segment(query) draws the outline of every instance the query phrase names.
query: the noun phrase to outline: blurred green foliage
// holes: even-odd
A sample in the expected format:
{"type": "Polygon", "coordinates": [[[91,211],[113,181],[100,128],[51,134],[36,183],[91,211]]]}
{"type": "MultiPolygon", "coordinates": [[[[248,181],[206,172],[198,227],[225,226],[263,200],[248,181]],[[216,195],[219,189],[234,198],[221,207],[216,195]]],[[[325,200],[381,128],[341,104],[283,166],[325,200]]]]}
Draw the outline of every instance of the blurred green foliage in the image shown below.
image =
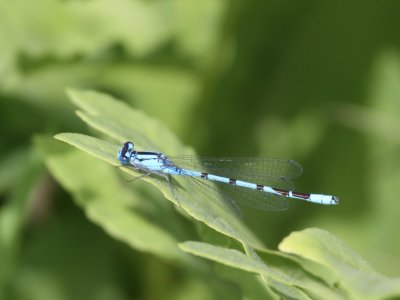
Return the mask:
{"type": "Polygon", "coordinates": [[[398,183],[400,179],[399,139],[400,109],[399,1],[306,2],[219,0],[188,1],[182,0],[128,0],[0,1],[0,268],[0,299],[230,299],[241,298],[262,299],[280,296],[298,298],[366,298],[399,297],[398,282],[379,275],[349,247],[364,256],[379,272],[392,277],[399,276],[400,258],[398,183]],[[182,146],[177,137],[201,155],[226,156],[269,156],[293,158],[301,162],[306,172],[296,183],[300,191],[336,194],[343,200],[338,207],[324,207],[293,202],[289,211],[279,213],[245,210],[240,232],[246,236],[247,244],[222,231],[217,232],[197,220],[204,215],[188,214],[167,201],[154,187],[142,182],[128,183],[120,170],[52,138],[58,132],[76,132],[99,136],[92,145],[110,145],[96,156],[113,164],[116,141],[130,134],[93,131],[108,127],[107,123],[94,119],[92,111],[100,101],[94,96],[93,105],[86,107],[75,103],[84,114],[79,115],[90,127],[78,119],[66,93],[67,87],[104,91],[126,101],[139,114],[128,122],[171,155],[194,151],[182,146]],[[289,234],[309,227],[325,228],[334,235],[315,229],[289,234]],[[279,252],[268,252],[263,245],[275,250],[279,242],[279,252]],[[219,262],[212,264],[191,254],[219,262]]]}

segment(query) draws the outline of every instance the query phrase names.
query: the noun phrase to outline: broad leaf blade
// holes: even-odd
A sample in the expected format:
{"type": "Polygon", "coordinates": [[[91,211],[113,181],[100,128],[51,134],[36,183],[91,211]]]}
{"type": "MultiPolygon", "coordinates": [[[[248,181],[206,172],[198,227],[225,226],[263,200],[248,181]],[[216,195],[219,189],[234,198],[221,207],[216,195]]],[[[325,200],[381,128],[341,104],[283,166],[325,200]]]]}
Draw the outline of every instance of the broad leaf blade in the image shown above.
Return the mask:
{"type": "Polygon", "coordinates": [[[270,268],[261,261],[248,256],[241,252],[233,249],[229,249],[220,247],[205,243],[188,241],[190,242],[181,243],[180,248],[186,252],[221,263],[225,265],[261,275],[269,286],[288,297],[291,297],[297,299],[311,299],[305,294],[295,287],[296,281],[284,274],[270,268]]]}
{"type": "MultiPolygon", "coordinates": [[[[99,163],[97,159],[91,158],[79,151],[64,146],[47,138],[37,138],[36,143],[44,155],[46,164],[52,174],[73,196],[76,201],[85,211],[90,219],[108,232],[111,236],[128,244],[136,249],[153,253],[170,260],[186,261],[188,259],[176,246],[177,240],[164,229],[143,217],[133,208],[142,206],[147,200],[133,190],[122,185],[114,170],[105,164],[99,163]]],[[[82,135],[66,134],[65,136],[73,136],[75,140],[71,139],[75,143],[89,150],[93,156],[98,157],[114,165],[118,165],[111,154],[116,146],[93,138],[87,138],[82,135]]]]}
{"type": "MultiPolygon", "coordinates": [[[[74,90],[69,92],[75,103],[87,113],[78,113],[88,124],[117,140],[121,143],[121,138],[134,141],[137,140],[141,143],[146,144],[154,144],[153,141],[157,141],[160,149],[170,149],[174,155],[178,153],[185,154],[192,153],[188,148],[184,147],[172,133],[156,120],[149,118],[142,113],[131,108],[125,104],[117,101],[110,96],[92,91],[85,91],[83,92],[74,90]]],[[[179,206],[184,209],[187,213],[196,219],[203,222],[212,228],[241,242],[250,243],[253,247],[262,249],[264,247],[260,241],[245,227],[241,221],[223,212],[205,196],[188,190],[184,199],[180,200],[179,206]]],[[[60,134],[55,137],[63,140],[85,151],[114,165],[119,164],[115,158],[118,148],[108,145],[103,148],[108,150],[99,157],[99,151],[94,149],[97,145],[91,146],[92,138],[88,137],[87,141],[81,139],[81,136],[74,136],[70,134],[60,134]]],[[[177,202],[171,194],[169,187],[163,181],[148,177],[143,179],[153,184],[164,193],[167,198],[176,204],[177,202]]],[[[125,171],[134,175],[138,175],[137,173],[127,168],[121,168],[125,171]]],[[[153,149],[142,149],[145,150],[155,150],[153,149]]],[[[102,143],[98,141],[95,143],[102,143]]]]}
{"type": "MultiPolygon", "coordinates": [[[[220,211],[206,199],[201,195],[192,196],[187,192],[187,198],[180,199],[178,204],[172,195],[168,186],[162,181],[155,178],[145,177],[144,180],[149,182],[162,191],[165,197],[186,211],[190,215],[196,219],[203,222],[212,228],[239,241],[246,241],[260,248],[264,247],[241,222],[241,221],[220,211]]],[[[116,157],[118,146],[98,139],[80,134],[65,133],[63,134],[58,134],[56,138],[72,145],[82,150],[115,166],[120,165],[116,157]]],[[[121,168],[125,171],[134,176],[139,174],[127,168],[121,168]]]]}
{"type": "Polygon", "coordinates": [[[316,228],[312,228],[299,232],[294,232],[284,239],[279,246],[280,250],[303,257],[318,263],[330,269],[336,276],[340,285],[347,291],[350,298],[355,299],[361,298],[364,299],[379,299],[400,296],[400,279],[389,279],[376,272],[370,265],[342,241],[325,231],[316,228]]]}

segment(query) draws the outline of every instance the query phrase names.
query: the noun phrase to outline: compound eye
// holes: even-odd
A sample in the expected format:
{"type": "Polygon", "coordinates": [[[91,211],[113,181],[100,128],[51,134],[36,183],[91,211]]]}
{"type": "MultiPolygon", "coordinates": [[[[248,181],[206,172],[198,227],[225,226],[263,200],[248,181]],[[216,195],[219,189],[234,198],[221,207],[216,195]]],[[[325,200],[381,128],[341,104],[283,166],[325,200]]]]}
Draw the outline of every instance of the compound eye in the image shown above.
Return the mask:
{"type": "Polygon", "coordinates": [[[126,164],[129,162],[134,148],[134,144],[131,142],[125,142],[121,148],[118,153],[118,158],[122,164],[126,164]]]}
{"type": "Polygon", "coordinates": [[[122,156],[126,156],[126,154],[132,152],[134,148],[134,144],[133,143],[128,141],[124,143],[122,148],[121,150],[121,154],[122,156]]]}
{"type": "Polygon", "coordinates": [[[134,148],[134,144],[131,142],[126,142],[127,143],[124,143],[128,145],[128,149],[131,153],[132,152],[134,148]]]}

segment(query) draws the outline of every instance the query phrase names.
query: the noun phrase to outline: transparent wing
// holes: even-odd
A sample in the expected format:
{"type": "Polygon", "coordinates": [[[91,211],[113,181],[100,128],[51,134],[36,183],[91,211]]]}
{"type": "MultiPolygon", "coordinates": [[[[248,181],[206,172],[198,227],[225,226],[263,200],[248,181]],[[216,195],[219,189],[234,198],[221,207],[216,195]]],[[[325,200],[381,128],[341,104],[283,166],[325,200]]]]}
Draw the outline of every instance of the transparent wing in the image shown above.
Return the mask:
{"type": "Polygon", "coordinates": [[[204,172],[229,178],[237,179],[258,184],[268,185],[269,186],[279,188],[288,188],[292,186],[291,180],[302,173],[302,168],[300,164],[295,161],[275,158],[221,158],[207,157],[185,156],[173,156],[167,158],[172,162],[179,167],[200,172],[204,172]]]}
{"type": "Polygon", "coordinates": [[[233,199],[240,204],[246,206],[256,209],[260,210],[271,211],[280,211],[288,209],[288,202],[286,198],[281,196],[261,191],[223,183],[216,183],[221,192],[233,199]]]}
{"type": "MultiPolygon", "coordinates": [[[[299,176],[302,172],[301,166],[293,160],[277,159],[253,158],[225,158],[203,157],[191,156],[188,155],[184,156],[177,156],[167,157],[172,164],[181,168],[245,181],[253,183],[267,185],[271,187],[288,190],[293,190],[293,185],[291,179],[299,176]]],[[[242,213],[237,203],[260,210],[275,211],[284,210],[288,208],[288,203],[286,198],[281,196],[261,191],[209,180],[199,177],[186,176],[182,174],[184,176],[172,176],[176,177],[171,187],[175,191],[174,195],[178,201],[183,194],[188,195],[194,200],[196,200],[196,195],[204,195],[220,207],[230,214],[241,217],[242,213]],[[176,180],[184,182],[184,190],[175,185],[176,180]]]]}
{"type": "Polygon", "coordinates": [[[202,198],[197,195],[204,195],[214,203],[231,215],[241,218],[243,217],[241,210],[234,199],[220,189],[212,182],[206,180],[202,180],[196,177],[188,176],[173,176],[170,178],[171,182],[165,179],[163,173],[157,172],[149,172],[145,169],[138,168],[128,165],[123,167],[125,167],[133,170],[141,174],[133,179],[134,180],[144,177],[150,178],[153,181],[157,182],[158,185],[161,185],[171,190],[171,194],[179,203],[184,198],[185,200],[190,199],[192,202],[202,198]]]}
{"type": "MultiPolygon", "coordinates": [[[[229,213],[242,218],[242,213],[237,203],[260,210],[273,211],[280,211],[288,208],[288,203],[286,198],[281,196],[276,195],[257,190],[241,187],[219,182],[207,180],[200,177],[185,176],[183,172],[183,176],[178,177],[185,180],[190,184],[189,189],[193,188],[194,194],[201,193],[207,197],[216,204],[229,213]]],[[[278,187],[281,188],[282,184],[278,187]]]]}
{"type": "MultiPolygon", "coordinates": [[[[203,180],[197,177],[187,176],[179,176],[179,180],[180,179],[184,181],[189,185],[184,187],[187,192],[191,193],[191,198],[196,199],[196,195],[204,195],[214,203],[228,213],[234,216],[241,218],[243,217],[241,210],[235,200],[228,194],[223,191],[213,182],[207,180],[203,180]]],[[[175,193],[178,199],[180,195],[177,189],[175,193]]]]}

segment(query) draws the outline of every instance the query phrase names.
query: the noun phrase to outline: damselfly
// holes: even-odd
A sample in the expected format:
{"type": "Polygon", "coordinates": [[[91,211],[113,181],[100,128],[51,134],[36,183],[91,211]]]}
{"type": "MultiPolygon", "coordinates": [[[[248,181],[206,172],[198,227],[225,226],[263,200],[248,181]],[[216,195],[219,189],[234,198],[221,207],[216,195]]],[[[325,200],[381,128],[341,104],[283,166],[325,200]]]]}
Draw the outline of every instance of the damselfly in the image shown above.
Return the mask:
{"type": "Polygon", "coordinates": [[[221,205],[231,207],[237,214],[241,214],[236,202],[244,205],[263,210],[283,210],[288,207],[287,198],[298,199],[325,205],[335,205],[339,203],[339,197],[329,195],[293,192],[291,179],[298,176],[302,173],[302,168],[298,163],[292,160],[253,158],[215,158],[209,157],[183,156],[168,157],[164,154],[159,152],[153,152],[135,151],[133,142],[125,142],[118,152],[117,156],[122,165],[133,169],[142,173],[138,178],[154,174],[164,178],[168,184],[174,197],[179,201],[172,179],[175,175],[186,179],[193,187],[221,205]]]}

